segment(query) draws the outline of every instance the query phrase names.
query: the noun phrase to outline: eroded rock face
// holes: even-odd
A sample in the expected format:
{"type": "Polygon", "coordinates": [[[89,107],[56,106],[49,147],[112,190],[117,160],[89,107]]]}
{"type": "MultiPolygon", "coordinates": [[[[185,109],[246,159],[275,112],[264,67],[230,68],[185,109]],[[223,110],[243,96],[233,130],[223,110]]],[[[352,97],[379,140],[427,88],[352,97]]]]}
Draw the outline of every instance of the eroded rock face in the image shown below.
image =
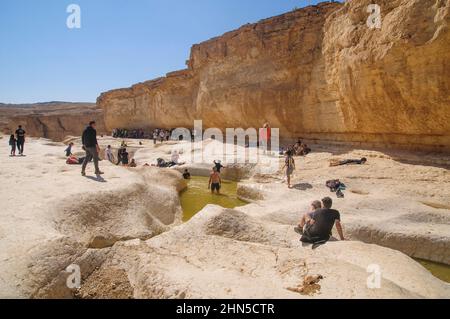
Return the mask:
{"type": "Polygon", "coordinates": [[[449,2],[439,0],[379,0],[383,21],[382,29],[370,29],[367,25],[369,0],[356,0],[345,3],[324,3],[298,10],[242,27],[236,30],[192,47],[188,69],[168,74],[167,77],[104,93],[98,98],[98,104],[104,109],[107,128],[124,127],[134,128],[149,127],[192,127],[194,119],[202,119],[205,127],[259,127],[268,119],[274,127],[280,127],[282,137],[293,138],[300,136],[313,139],[363,143],[375,145],[449,150],[450,146],[449,73],[449,2]]]}
{"type": "Polygon", "coordinates": [[[98,134],[103,134],[106,132],[103,115],[103,111],[94,104],[84,103],[49,102],[51,103],[44,103],[25,105],[4,105],[0,104],[0,128],[4,134],[13,134],[17,128],[21,124],[26,131],[28,136],[48,138],[53,140],[60,141],[64,140],[68,136],[80,136],[90,121],[96,121],[98,134]]]}

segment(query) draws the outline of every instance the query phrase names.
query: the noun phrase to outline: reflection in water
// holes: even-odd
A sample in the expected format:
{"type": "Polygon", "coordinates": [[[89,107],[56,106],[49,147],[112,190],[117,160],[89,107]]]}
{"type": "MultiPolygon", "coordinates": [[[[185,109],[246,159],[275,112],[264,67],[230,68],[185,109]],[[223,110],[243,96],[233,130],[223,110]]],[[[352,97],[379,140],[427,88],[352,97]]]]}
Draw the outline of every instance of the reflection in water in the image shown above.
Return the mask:
{"type": "Polygon", "coordinates": [[[188,221],[196,214],[203,209],[206,205],[211,204],[217,205],[226,208],[233,208],[246,205],[247,203],[237,198],[236,191],[237,193],[237,182],[223,181],[221,191],[221,195],[213,195],[208,188],[209,177],[192,177],[188,184],[188,189],[181,194],[181,204],[184,212],[183,219],[184,222],[188,221]]]}
{"type": "Polygon", "coordinates": [[[438,263],[434,262],[417,259],[418,262],[427,269],[436,277],[448,283],[450,283],[450,266],[448,265],[438,263]]]}

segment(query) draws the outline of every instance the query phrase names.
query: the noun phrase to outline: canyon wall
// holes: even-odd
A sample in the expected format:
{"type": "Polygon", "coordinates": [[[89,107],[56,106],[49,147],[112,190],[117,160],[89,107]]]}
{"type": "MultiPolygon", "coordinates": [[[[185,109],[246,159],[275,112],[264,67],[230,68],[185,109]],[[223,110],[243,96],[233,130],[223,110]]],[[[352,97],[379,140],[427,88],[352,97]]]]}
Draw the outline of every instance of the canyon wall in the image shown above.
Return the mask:
{"type": "Polygon", "coordinates": [[[0,104],[0,125],[1,131],[5,134],[13,134],[19,125],[22,125],[28,136],[48,138],[57,141],[62,141],[68,136],[80,136],[84,128],[94,119],[97,123],[97,130],[100,135],[106,132],[104,121],[103,111],[94,104],[88,103],[48,102],[50,103],[43,103],[23,105],[12,105],[0,104]]]}
{"type": "Polygon", "coordinates": [[[359,145],[450,151],[450,43],[449,22],[450,0],[377,0],[381,8],[382,29],[372,29],[367,26],[369,0],[353,0],[345,3],[321,3],[245,26],[192,47],[187,69],[167,74],[166,77],[138,84],[132,87],[103,93],[96,103],[104,109],[106,129],[119,128],[192,127],[195,119],[203,120],[204,128],[259,127],[266,121],[279,128],[283,138],[301,137],[313,140],[343,142],[359,145]]]}

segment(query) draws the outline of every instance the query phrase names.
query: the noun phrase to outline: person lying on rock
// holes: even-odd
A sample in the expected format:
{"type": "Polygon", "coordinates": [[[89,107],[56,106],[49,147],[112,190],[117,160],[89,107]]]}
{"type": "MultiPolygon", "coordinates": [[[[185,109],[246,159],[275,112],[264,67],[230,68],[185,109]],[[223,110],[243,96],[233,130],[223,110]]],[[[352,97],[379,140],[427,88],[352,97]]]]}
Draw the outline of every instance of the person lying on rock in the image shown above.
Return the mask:
{"type": "Polygon", "coordinates": [[[333,160],[330,162],[330,166],[333,167],[337,166],[350,165],[365,165],[363,164],[367,163],[367,158],[363,158],[359,160],[355,159],[349,159],[340,161],[338,160],[333,160]]]}
{"type": "Polygon", "coordinates": [[[322,201],[323,208],[317,210],[310,215],[310,219],[303,232],[301,240],[302,242],[316,244],[321,243],[325,243],[329,241],[332,235],[332,230],[335,224],[341,240],[345,240],[341,223],[340,217],[340,213],[336,210],[332,209],[333,202],[331,198],[325,197],[322,201]]]}
{"type": "Polygon", "coordinates": [[[221,185],[222,183],[220,175],[216,167],[214,167],[209,179],[208,188],[209,189],[211,190],[211,193],[217,192],[217,194],[220,194],[221,185]]]}
{"type": "Polygon", "coordinates": [[[302,216],[302,217],[297,227],[294,228],[295,231],[301,235],[303,235],[305,230],[305,227],[309,226],[312,219],[312,214],[316,211],[322,208],[322,204],[320,201],[316,200],[317,201],[312,202],[310,207],[310,211],[302,216]]]}

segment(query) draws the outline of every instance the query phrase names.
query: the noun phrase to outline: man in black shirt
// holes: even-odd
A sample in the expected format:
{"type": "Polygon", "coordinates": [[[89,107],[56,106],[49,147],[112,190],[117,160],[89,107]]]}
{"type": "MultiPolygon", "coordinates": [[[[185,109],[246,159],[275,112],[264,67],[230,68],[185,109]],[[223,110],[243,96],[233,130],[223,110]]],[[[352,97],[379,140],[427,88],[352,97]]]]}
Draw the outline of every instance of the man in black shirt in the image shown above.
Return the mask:
{"type": "Polygon", "coordinates": [[[337,210],[331,209],[333,203],[331,198],[327,197],[322,200],[324,208],[317,210],[310,215],[311,218],[308,222],[310,226],[306,230],[302,241],[307,242],[312,242],[314,243],[323,241],[325,242],[329,240],[332,235],[332,230],[335,224],[339,235],[341,240],[345,240],[343,233],[340,217],[340,214],[337,210]]]}
{"type": "Polygon", "coordinates": [[[82,176],[86,176],[85,170],[88,163],[92,160],[94,161],[95,170],[95,174],[98,176],[104,174],[104,173],[100,171],[98,163],[99,161],[99,153],[100,149],[97,140],[97,134],[95,129],[96,125],[96,121],[91,121],[89,125],[84,131],[82,135],[82,140],[83,148],[86,152],[86,156],[82,165],[82,176]]]}
{"type": "Polygon", "coordinates": [[[16,133],[17,139],[17,146],[19,153],[19,155],[23,155],[25,139],[25,134],[26,134],[25,130],[23,130],[21,125],[19,125],[18,128],[15,133],[16,133]]]}

